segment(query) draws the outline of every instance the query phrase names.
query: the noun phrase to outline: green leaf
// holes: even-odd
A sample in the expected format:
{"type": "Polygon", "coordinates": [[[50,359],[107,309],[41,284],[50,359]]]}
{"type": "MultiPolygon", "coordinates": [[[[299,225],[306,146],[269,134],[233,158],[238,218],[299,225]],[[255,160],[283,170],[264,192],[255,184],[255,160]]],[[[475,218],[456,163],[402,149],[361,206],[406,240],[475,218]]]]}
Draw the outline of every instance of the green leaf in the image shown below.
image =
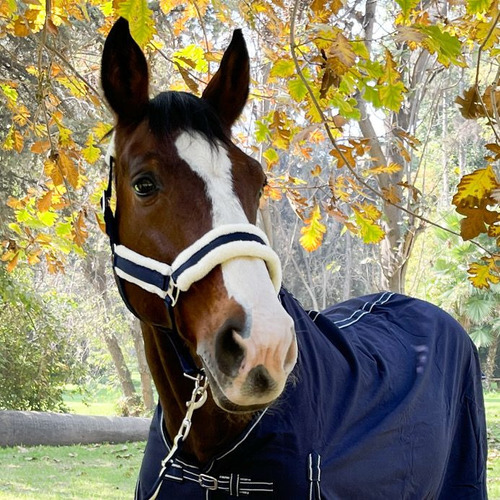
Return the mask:
{"type": "Polygon", "coordinates": [[[346,97],[340,94],[336,94],[331,100],[331,105],[339,109],[339,114],[344,117],[350,119],[358,120],[361,118],[361,114],[359,110],[356,106],[358,102],[353,98],[346,99],[346,97]]]}
{"type": "Polygon", "coordinates": [[[274,64],[270,72],[270,76],[275,77],[287,78],[293,76],[295,73],[295,65],[293,59],[278,59],[274,64]]]}
{"type": "Polygon", "coordinates": [[[462,54],[462,46],[460,40],[455,36],[449,34],[448,32],[442,31],[440,27],[436,25],[430,25],[428,26],[416,26],[414,27],[423,33],[428,36],[422,41],[422,45],[432,54],[436,53],[439,62],[448,67],[450,63],[460,66],[465,66],[462,54]]]}
{"type": "Polygon", "coordinates": [[[407,90],[404,86],[403,82],[399,81],[394,84],[390,84],[383,86],[379,88],[379,96],[381,104],[385,107],[393,111],[398,112],[400,108],[404,98],[404,92],[407,90]]]}
{"type": "Polygon", "coordinates": [[[300,77],[296,78],[288,81],[288,87],[290,95],[295,101],[300,102],[306,97],[308,91],[306,86],[300,77]]]}
{"type": "Polygon", "coordinates": [[[47,211],[45,212],[37,212],[37,216],[40,221],[46,226],[53,226],[58,217],[58,214],[54,212],[47,211]]]}
{"type": "Polygon", "coordinates": [[[384,238],[385,234],[384,230],[374,221],[367,217],[360,211],[355,208],[353,208],[355,216],[355,221],[360,231],[360,235],[364,243],[369,244],[375,244],[380,242],[384,238]]]}
{"type": "Polygon", "coordinates": [[[271,148],[269,148],[263,153],[263,157],[267,160],[268,166],[269,167],[271,167],[279,161],[279,156],[275,149],[271,148]]]}
{"type": "Polygon", "coordinates": [[[14,105],[17,103],[18,95],[19,97],[17,90],[7,83],[0,83],[0,88],[9,101],[14,105]]]}
{"type": "Polygon", "coordinates": [[[419,0],[396,0],[397,3],[401,8],[404,17],[408,17],[407,16],[411,10],[417,6],[419,2],[419,0]]]}
{"type": "Polygon", "coordinates": [[[63,238],[71,234],[72,230],[72,226],[70,222],[68,222],[58,223],[55,229],[56,234],[61,237],[63,238]]]}
{"type": "Polygon", "coordinates": [[[199,72],[204,72],[208,71],[208,62],[206,61],[204,52],[202,48],[198,45],[191,44],[180,50],[175,52],[173,55],[174,61],[181,66],[189,70],[193,69],[199,72]]]}
{"type": "Polygon", "coordinates": [[[140,47],[145,47],[152,39],[156,31],[154,26],[153,15],[147,4],[147,0],[126,0],[118,6],[118,14],[128,20],[130,28],[130,32],[133,38],[140,47]]]}
{"type": "Polygon", "coordinates": [[[261,120],[257,120],[256,122],[255,137],[258,142],[263,142],[268,139],[269,139],[271,132],[268,125],[262,121],[261,120]]]}
{"type": "Polygon", "coordinates": [[[20,227],[17,223],[12,223],[8,224],[8,227],[19,235],[21,235],[23,234],[20,227]]]}
{"type": "Polygon", "coordinates": [[[382,107],[382,103],[381,103],[379,90],[378,86],[365,85],[363,95],[364,99],[368,102],[370,102],[377,108],[378,108],[382,107]]]}
{"type": "Polygon", "coordinates": [[[475,293],[468,298],[464,306],[467,315],[470,320],[477,324],[485,323],[489,323],[496,304],[493,298],[489,300],[487,295],[475,293]]]}
{"type": "Polygon", "coordinates": [[[493,335],[491,331],[487,328],[483,326],[483,327],[473,329],[470,333],[470,335],[474,343],[478,347],[486,347],[491,344],[493,339],[493,335]]]}
{"type": "Polygon", "coordinates": [[[492,0],[467,0],[466,5],[468,14],[474,14],[483,13],[488,11],[492,3],[492,0]]]}
{"type": "Polygon", "coordinates": [[[355,54],[365,59],[370,59],[370,55],[364,41],[354,40],[356,41],[351,41],[351,47],[355,54]]]}

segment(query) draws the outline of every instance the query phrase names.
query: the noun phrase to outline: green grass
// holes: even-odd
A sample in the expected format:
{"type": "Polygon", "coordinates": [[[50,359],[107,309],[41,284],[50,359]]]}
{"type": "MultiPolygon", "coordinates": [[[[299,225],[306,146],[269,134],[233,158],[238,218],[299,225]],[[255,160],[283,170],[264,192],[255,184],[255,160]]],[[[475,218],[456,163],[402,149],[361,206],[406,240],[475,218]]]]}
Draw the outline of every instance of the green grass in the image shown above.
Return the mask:
{"type": "Polygon", "coordinates": [[[103,384],[97,384],[89,394],[82,395],[76,386],[67,385],[63,396],[63,400],[70,413],[88,415],[97,415],[110,416],[119,415],[118,402],[121,396],[121,392],[118,388],[110,387],[103,384]]]}
{"type": "MultiPolygon", "coordinates": [[[[90,445],[82,446],[15,448],[0,448],[0,500],[36,500],[75,499],[118,500],[132,498],[142,458],[145,443],[134,443],[125,445],[90,445]]],[[[500,500],[500,393],[488,393],[485,397],[488,426],[489,455],[488,468],[488,487],[490,500],[500,500]]],[[[99,400],[88,407],[80,402],[87,413],[92,415],[101,408],[99,400]]]]}
{"type": "Polygon", "coordinates": [[[53,447],[43,446],[28,448],[17,447],[13,448],[0,448],[0,500],[25,500],[86,499],[113,500],[133,498],[135,485],[141,462],[145,443],[131,443],[124,445],[96,445],[53,447]]]}
{"type": "Polygon", "coordinates": [[[486,417],[488,424],[488,446],[489,450],[488,457],[488,482],[489,500],[500,500],[500,392],[485,394],[486,417]]]}

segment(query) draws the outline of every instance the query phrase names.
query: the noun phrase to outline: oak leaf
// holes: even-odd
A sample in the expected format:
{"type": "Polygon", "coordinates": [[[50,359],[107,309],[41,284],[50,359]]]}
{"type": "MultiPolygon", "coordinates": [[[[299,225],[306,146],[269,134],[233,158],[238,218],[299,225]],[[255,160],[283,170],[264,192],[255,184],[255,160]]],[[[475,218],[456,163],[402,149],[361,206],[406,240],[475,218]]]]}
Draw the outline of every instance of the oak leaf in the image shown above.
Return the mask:
{"type": "Polygon", "coordinates": [[[401,171],[403,167],[399,163],[392,162],[387,165],[380,165],[364,170],[363,174],[365,177],[370,175],[393,174],[401,171]]]}
{"type": "Polygon", "coordinates": [[[484,288],[489,289],[491,284],[496,284],[500,283],[500,276],[494,272],[494,263],[491,261],[484,264],[476,263],[471,264],[468,270],[469,275],[469,279],[473,285],[477,288],[482,289],[484,288]]]}
{"type": "MultiPolygon", "coordinates": [[[[80,178],[79,174],[78,169],[73,160],[65,151],[61,150],[58,155],[57,160],[57,165],[64,176],[64,177],[74,189],[77,189],[80,178]]],[[[55,180],[53,184],[57,184],[55,180]]]]}
{"type": "Polygon", "coordinates": [[[94,137],[92,133],[90,133],[86,142],[86,148],[82,149],[82,154],[85,159],[88,163],[93,164],[101,157],[101,150],[95,145],[95,141],[94,137]]]}
{"type": "Polygon", "coordinates": [[[392,204],[399,204],[401,200],[397,187],[393,185],[387,188],[385,187],[382,188],[382,193],[386,201],[392,204]]]}
{"type": "Polygon", "coordinates": [[[356,207],[353,207],[355,218],[355,222],[357,226],[359,235],[365,244],[376,244],[381,242],[385,235],[384,230],[379,226],[368,211],[368,213],[361,209],[356,207]]]}
{"type": "Polygon", "coordinates": [[[52,204],[53,191],[49,190],[37,201],[37,210],[40,212],[45,212],[49,210],[51,208],[52,204]]]}
{"type": "Polygon", "coordinates": [[[322,217],[319,205],[317,203],[311,211],[310,216],[305,221],[305,226],[301,228],[301,233],[302,235],[299,241],[302,246],[306,251],[311,252],[317,250],[321,245],[326,229],[325,225],[321,223],[322,217]]]}
{"type": "Polygon", "coordinates": [[[154,24],[152,11],[148,6],[147,0],[126,0],[119,3],[118,10],[118,14],[128,20],[130,28],[130,33],[139,46],[143,48],[151,41],[156,33],[156,30],[154,24]]]}
{"type": "Polygon", "coordinates": [[[458,207],[457,212],[466,217],[461,220],[461,235],[464,240],[470,240],[482,233],[487,233],[487,225],[490,225],[499,220],[499,213],[488,210],[484,205],[480,207],[458,207]]]}
{"type": "Polygon", "coordinates": [[[495,188],[500,187],[492,167],[489,165],[485,168],[476,170],[470,174],[463,176],[458,185],[457,191],[452,200],[452,203],[458,207],[461,206],[472,206],[480,204],[480,201],[488,197],[495,188]]]}
{"type": "Polygon", "coordinates": [[[78,246],[82,247],[84,243],[88,236],[88,233],[86,228],[84,212],[80,211],[76,219],[73,224],[73,235],[74,241],[78,246]]]}
{"type": "Polygon", "coordinates": [[[480,103],[479,98],[479,94],[476,86],[474,86],[464,91],[463,97],[459,96],[456,97],[455,102],[459,105],[459,110],[463,117],[467,119],[474,119],[481,116],[484,116],[484,111],[480,103]]]}

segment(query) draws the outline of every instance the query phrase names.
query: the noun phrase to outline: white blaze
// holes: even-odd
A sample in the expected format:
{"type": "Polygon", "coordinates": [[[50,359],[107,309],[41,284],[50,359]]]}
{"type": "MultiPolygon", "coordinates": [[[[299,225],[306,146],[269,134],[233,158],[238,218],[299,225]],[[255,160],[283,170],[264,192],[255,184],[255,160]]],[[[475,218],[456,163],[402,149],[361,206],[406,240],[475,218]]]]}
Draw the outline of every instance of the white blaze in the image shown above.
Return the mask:
{"type": "Polygon", "coordinates": [[[240,202],[233,190],[232,166],[226,150],[222,144],[216,146],[212,145],[197,132],[183,132],[177,139],[175,143],[179,155],[190,167],[205,182],[207,194],[212,204],[213,228],[224,224],[239,223],[249,223],[240,202]]]}
{"type": "MultiPolygon", "coordinates": [[[[198,133],[192,132],[183,132],[175,142],[180,158],[184,160],[196,174],[200,176],[205,183],[207,195],[212,205],[212,220],[213,228],[224,224],[241,223],[249,223],[248,219],[245,214],[241,204],[233,189],[232,165],[226,149],[222,144],[214,146],[198,133]]],[[[240,258],[229,261],[222,265],[224,281],[228,294],[236,299],[249,314],[251,307],[255,307],[259,298],[258,290],[267,288],[273,293],[273,286],[262,286],[266,283],[271,283],[265,264],[259,259],[240,258]]]]}
{"type": "MultiPolygon", "coordinates": [[[[251,325],[251,336],[244,340],[247,354],[246,364],[248,370],[253,366],[264,364],[272,373],[281,372],[278,376],[280,392],[288,374],[283,372],[283,361],[290,345],[293,322],[283,309],[278,299],[265,264],[262,259],[247,257],[230,259],[222,264],[222,273],[225,287],[229,297],[233,297],[243,308],[251,325]]],[[[226,224],[249,223],[242,206],[233,188],[232,165],[226,149],[222,144],[212,145],[197,132],[183,132],[175,142],[179,155],[205,183],[207,195],[212,205],[212,220],[213,228],[226,224]]],[[[244,382],[247,373],[242,373],[234,382],[233,387],[225,395],[235,403],[245,404],[239,400],[239,385],[244,382]]]]}

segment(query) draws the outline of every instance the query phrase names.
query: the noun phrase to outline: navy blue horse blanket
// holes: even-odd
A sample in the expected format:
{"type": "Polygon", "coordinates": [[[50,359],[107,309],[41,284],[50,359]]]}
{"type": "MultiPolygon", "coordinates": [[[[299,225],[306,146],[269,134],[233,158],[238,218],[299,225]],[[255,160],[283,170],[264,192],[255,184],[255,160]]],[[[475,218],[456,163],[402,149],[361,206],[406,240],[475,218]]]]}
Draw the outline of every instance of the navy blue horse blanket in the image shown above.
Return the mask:
{"type": "MultiPolygon", "coordinates": [[[[241,497],[284,500],[323,499],[369,500],[486,499],[486,433],[480,369],[476,350],[467,334],[448,314],[426,302],[387,292],[350,300],[332,307],[321,313],[306,312],[289,293],[283,290],[280,295],[283,306],[294,319],[299,348],[299,360],[284,393],[273,406],[257,415],[236,443],[202,469],[178,456],[169,466],[157,499],[225,499],[241,497]]],[[[162,409],[158,407],[152,426],[136,491],[137,500],[149,499],[160,470],[160,462],[167,455],[170,443],[162,425],[162,409]]]]}

